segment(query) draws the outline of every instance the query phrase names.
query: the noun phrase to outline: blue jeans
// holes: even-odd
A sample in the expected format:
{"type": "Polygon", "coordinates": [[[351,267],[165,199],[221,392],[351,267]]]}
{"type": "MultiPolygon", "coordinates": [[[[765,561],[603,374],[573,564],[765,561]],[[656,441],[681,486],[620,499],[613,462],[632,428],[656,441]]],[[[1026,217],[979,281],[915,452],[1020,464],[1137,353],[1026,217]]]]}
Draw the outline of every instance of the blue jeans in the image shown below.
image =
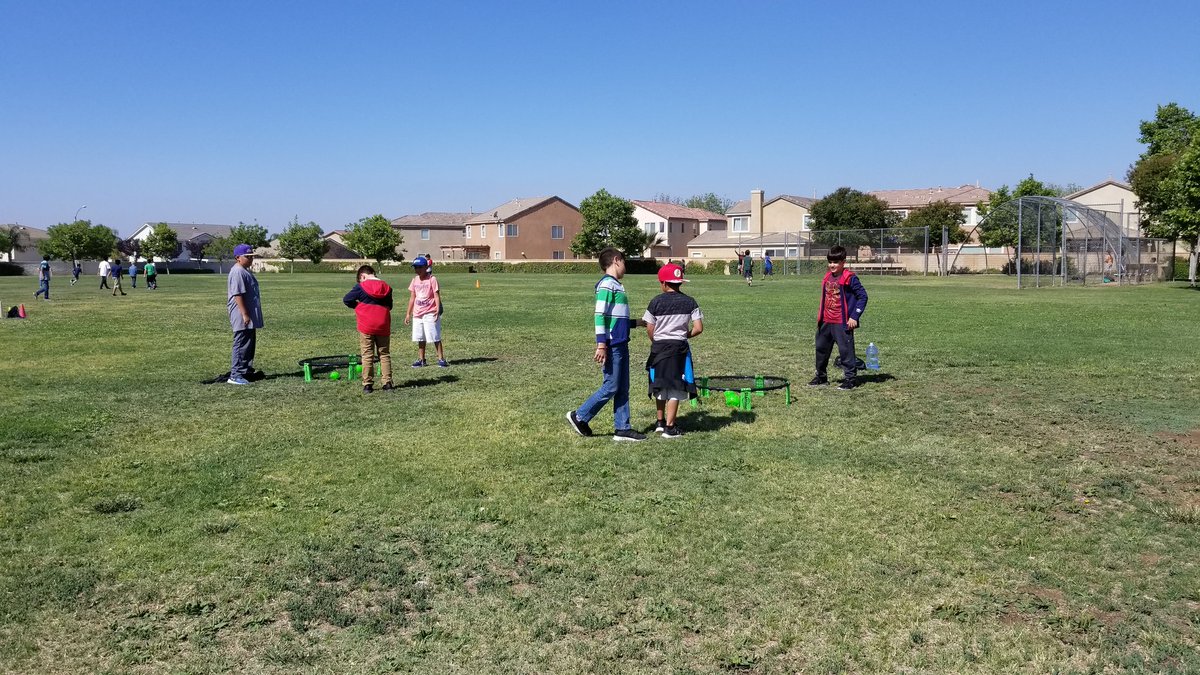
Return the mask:
{"type": "Polygon", "coordinates": [[[39,283],[39,290],[35,294],[35,298],[40,295],[44,295],[45,299],[50,300],[50,294],[49,279],[46,280],[41,280],[39,283]]]}
{"type": "Polygon", "coordinates": [[[614,405],[614,426],[617,431],[631,429],[629,399],[629,387],[630,381],[628,347],[628,342],[617,345],[609,345],[607,358],[603,366],[603,381],[601,386],[576,412],[576,418],[583,422],[587,422],[594,418],[611,399],[614,405]]]}
{"type": "Polygon", "coordinates": [[[233,339],[230,378],[244,378],[251,371],[256,347],[256,329],[247,329],[233,332],[233,339]]]}

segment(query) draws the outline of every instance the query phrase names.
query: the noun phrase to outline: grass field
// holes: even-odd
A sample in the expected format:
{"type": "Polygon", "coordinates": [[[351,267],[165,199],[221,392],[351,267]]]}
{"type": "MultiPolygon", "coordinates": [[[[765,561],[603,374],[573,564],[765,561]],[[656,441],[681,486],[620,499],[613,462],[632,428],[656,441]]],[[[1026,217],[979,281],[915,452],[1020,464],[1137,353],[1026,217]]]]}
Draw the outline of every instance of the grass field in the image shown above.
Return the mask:
{"type": "MultiPolygon", "coordinates": [[[[0,278],[0,302],[27,304],[30,319],[0,322],[0,666],[3,672],[348,672],[511,673],[586,672],[1200,672],[1200,379],[1200,293],[1176,285],[1015,291],[1010,278],[864,278],[872,299],[858,340],[880,344],[885,374],[854,391],[809,390],[817,278],[777,279],[748,288],[730,278],[698,278],[688,287],[705,311],[705,332],[693,343],[701,374],[774,374],[792,378],[794,405],[775,393],[756,399],[753,413],[737,413],[715,399],[682,415],[685,438],[632,444],[576,437],[562,418],[600,383],[591,355],[591,277],[523,275],[445,276],[447,369],[409,369],[415,351],[397,317],[397,392],[364,396],[353,383],[298,378],[298,358],[354,350],[353,314],[340,304],[350,275],[262,275],[265,321],[256,364],[273,377],[251,387],[199,384],[229,368],[223,277],[163,276],[160,291],[133,289],[122,299],[56,279],[53,303],[34,302],[30,278],[0,278]]],[[[635,426],[654,421],[640,369],[648,348],[641,334],[632,346],[635,426]]],[[[651,277],[629,277],[626,283],[638,314],[657,290],[651,277]]],[[[592,425],[610,428],[611,408],[592,425]]]]}

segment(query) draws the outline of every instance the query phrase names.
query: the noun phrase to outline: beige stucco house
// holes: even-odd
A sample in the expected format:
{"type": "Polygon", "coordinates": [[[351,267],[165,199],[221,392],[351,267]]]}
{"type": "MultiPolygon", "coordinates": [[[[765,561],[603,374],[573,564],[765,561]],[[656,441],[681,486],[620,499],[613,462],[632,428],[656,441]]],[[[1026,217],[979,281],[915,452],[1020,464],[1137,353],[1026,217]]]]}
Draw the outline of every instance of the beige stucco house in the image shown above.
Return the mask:
{"type": "Polygon", "coordinates": [[[986,201],[991,197],[991,191],[977,186],[963,185],[958,187],[934,187],[928,188],[872,191],[867,193],[884,201],[892,211],[897,212],[906,219],[911,211],[925,207],[937,201],[947,201],[962,208],[965,219],[963,229],[970,231],[979,223],[980,218],[977,204],[986,201]]]}
{"type": "Polygon", "coordinates": [[[450,248],[449,259],[536,260],[558,260],[575,258],[569,246],[582,227],[582,214],[575,206],[556,196],[514,199],[475,216],[464,222],[461,243],[450,248]]]}
{"type": "Polygon", "coordinates": [[[681,258],[688,255],[688,244],[698,235],[711,231],[724,231],[726,226],[726,217],[703,209],[692,208],[670,203],[638,200],[633,200],[634,210],[633,216],[638,220],[639,227],[648,234],[652,234],[658,237],[657,243],[642,253],[647,256],[670,258],[681,258]]]}
{"type": "Polygon", "coordinates": [[[802,251],[802,233],[810,229],[812,205],[816,199],[784,194],[765,201],[763,190],[752,190],[750,198],[735,203],[725,212],[727,226],[724,230],[703,232],[688,244],[688,257],[695,259],[736,259],[738,251],[750,250],[755,257],[770,255],[774,258],[795,257],[802,251]]]}
{"type": "MultiPolygon", "coordinates": [[[[1140,229],[1142,214],[1137,206],[1137,197],[1129,185],[1115,180],[1110,179],[1068,195],[1064,198],[1100,211],[1108,212],[1112,220],[1120,225],[1127,236],[1134,237],[1141,236],[1140,229]]],[[[1068,212],[1066,216],[1068,221],[1073,217],[1068,212]]]]}

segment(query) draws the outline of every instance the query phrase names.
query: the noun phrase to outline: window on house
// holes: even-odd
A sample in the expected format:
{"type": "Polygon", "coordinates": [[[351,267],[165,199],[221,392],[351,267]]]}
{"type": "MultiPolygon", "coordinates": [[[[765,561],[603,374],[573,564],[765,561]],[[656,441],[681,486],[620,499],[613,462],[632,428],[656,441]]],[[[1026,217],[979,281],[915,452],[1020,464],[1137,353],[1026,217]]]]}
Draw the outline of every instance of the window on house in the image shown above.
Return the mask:
{"type": "Polygon", "coordinates": [[[802,226],[806,228],[811,228],[813,220],[812,216],[809,214],[804,214],[802,222],[802,226]]]}
{"type": "Polygon", "coordinates": [[[898,216],[902,220],[906,219],[909,214],[909,210],[899,209],[894,211],[898,216]]]}
{"type": "Polygon", "coordinates": [[[430,240],[430,230],[426,228],[420,230],[420,236],[421,240],[430,240]]]}
{"type": "Polygon", "coordinates": [[[505,238],[505,228],[503,223],[497,223],[497,233],[499,238],[505,238]]]}
{"type": "Polygon", "coordinates": [[[661,233],[665,232],[665,227],[666,223],[660,222],[658,224],[658,232],[661,233]]]}
{"type": "Polygon", "coordinates": [[[518,224],[510,224],[512,223],[506,225],[507,235],[509,237],[519,237],[519,228],[518,224]]]}
{"type": "Polygon", "coordinates": [[[648,234],[654,234],[656,230],[656,223],[653,222],[643,223],[643,230],[648,234]]]}
{"type": "Polygon", "coordinates": [[[698,251],[692,253],[692,257],[695,258],[699,258],[704,257],[702,253],[698,251]]]}
{"type": "Polygon", "coordinates": [[[565,259],[565,252],[561,250],[556,250],[552,252],[552,259],[559,260],[565,259]]]}
{"type": "Polygon", "coordinates": [[[733,220],[733,232],[748,232],[749,230],[747,217],[735,217],[733,220]]]}
{"type": "Polygon", "coordinates": [[[1064,218],[1065,222],[1070,223],[1079,223],[1079,218],[1078,213],[1072,209],[1066,209],[1064,213],[1064,218]]]}
{"type": "Polygon", "coordinates": [[[551,232],[551,239],[564,239],[564,227],[560,225],[552,225],[551,232]]]}
{"type": "Polygon", "coordinates": [[[495,253],[494,251],[494,259],[500,259],[501,257],[501,253],[500,251],[496,251],[495,253]]]}
{"type": "Polygon", "coordinates": [[[464,230],[464,233],[465,239],[471,239],[472,237],[472,227],[470,226],[466,226],[464,230]]]}
{"type": "Polygon", "coordinates": [[[480,239],[482,239],[486,238],[487,234],[487,229],[485,224],[481,224],[480,227],[480,239]]]}

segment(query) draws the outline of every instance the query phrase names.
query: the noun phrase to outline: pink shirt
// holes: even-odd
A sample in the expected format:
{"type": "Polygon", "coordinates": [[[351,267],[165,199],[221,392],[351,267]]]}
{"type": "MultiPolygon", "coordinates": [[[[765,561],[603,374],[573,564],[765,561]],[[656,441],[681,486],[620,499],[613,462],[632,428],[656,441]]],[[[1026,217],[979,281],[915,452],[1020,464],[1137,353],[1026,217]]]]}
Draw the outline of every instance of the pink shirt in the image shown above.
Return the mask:
{"type": "Polygon", "coordinates": [[[422,280],[419,276],[413,278],[408,289],[415,294],[415,299],[413,311],[413,316],[418,317],[434,312],[435,295],[440,289],[435,276],[431,275],[426,279],[422,280]]]}

